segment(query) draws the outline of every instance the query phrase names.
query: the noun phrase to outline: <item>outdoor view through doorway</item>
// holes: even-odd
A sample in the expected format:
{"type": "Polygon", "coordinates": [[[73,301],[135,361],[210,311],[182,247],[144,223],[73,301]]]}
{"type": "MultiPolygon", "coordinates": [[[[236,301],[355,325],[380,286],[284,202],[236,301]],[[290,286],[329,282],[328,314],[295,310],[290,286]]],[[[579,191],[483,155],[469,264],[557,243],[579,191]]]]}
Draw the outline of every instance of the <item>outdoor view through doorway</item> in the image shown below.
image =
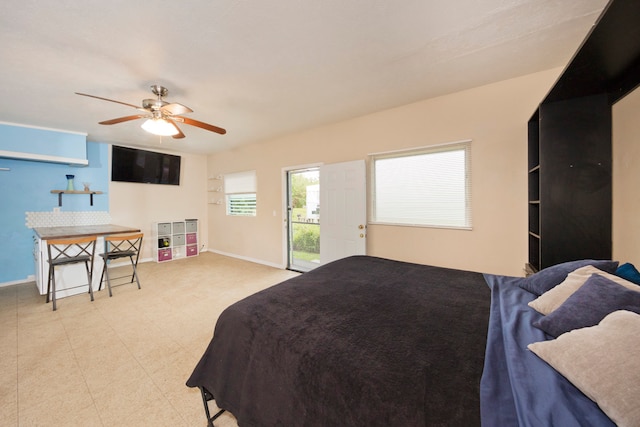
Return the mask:
{"type": "Polygon", "coordinates": [[[320,173],[319,168],[307,168],[296,170],[291,170],[287,174],[288,246],[288,269],[303,272],[309,271],[320,265],[320,173]]]}

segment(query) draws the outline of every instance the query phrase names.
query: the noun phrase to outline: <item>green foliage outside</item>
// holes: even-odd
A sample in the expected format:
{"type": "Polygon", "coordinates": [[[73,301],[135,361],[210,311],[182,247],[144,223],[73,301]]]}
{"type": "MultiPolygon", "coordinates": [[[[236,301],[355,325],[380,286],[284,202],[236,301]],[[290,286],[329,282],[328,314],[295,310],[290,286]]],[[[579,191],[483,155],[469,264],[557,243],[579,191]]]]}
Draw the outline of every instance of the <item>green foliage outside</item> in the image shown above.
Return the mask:
{"type": "Polygon", "coordinates": [[[318,225],[308,224],[294,224],[293,237],[293,250],[296,251],[306,252],[319,254],[320,250],[320,231],[318,225]]]}
{"type": "Polygon", "coordinates": [[[300,173],[291,175],[291,208],[292,206],[291,218],[293,222],[292,227],[292,243],[293,257],[300,260],[311,261],[319,260],[320,246],[320,229],[318,224],[306,224],[296,223],[297,221],[306,222],[306,207],[307,187],[319,183],[318,176],[304,173],[300,173]]]}
{"type": "Polygon", "coordinates": [[[300,173],[296,173],[291,175],[291,208],[304,208],[306,204],[306,188],[311,185],[318,184],[319,180],[317,175],[312,177],[307,174],[300,173]]]}

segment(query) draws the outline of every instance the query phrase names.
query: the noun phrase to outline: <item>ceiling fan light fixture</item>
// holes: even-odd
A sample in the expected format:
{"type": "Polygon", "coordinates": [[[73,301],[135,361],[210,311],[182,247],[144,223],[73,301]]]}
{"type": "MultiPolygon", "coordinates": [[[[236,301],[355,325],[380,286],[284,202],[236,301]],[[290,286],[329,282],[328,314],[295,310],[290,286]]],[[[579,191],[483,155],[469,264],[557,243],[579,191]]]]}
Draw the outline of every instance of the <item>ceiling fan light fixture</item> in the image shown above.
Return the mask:
{"type": "Polygon", "coordinates": [[[177,135],[179,131],[176,127],[166,120],[161,118],[157,119],[150,118],[144,122],[141,126],[144,130],[155,135],[166,136],[172,136],[177,135]]]}
{"type": "Polygon", "coordinates": [[[162,99],[168,92],[167,88],[157,85],[151,86],[152,92],[159,98],[155,99],[143,99],[141,108],[136,105],[84,93],[76,92],[76,94],[101,100],[120,104],[128,106],[140,111],[138,114],[126,116],[98,122],[102,125],[112,125],[139,119],[147,119],[141,127],[146,131],[152,134],[162,136],[171,136],[176,139],[186,138],[175,122],[197,127],[205,130],[223,135],[227,132],[225,129],[203,122],[181,116],[185,114],[194,112],[187,106],[174,102],[170,103],[162,99]]]}

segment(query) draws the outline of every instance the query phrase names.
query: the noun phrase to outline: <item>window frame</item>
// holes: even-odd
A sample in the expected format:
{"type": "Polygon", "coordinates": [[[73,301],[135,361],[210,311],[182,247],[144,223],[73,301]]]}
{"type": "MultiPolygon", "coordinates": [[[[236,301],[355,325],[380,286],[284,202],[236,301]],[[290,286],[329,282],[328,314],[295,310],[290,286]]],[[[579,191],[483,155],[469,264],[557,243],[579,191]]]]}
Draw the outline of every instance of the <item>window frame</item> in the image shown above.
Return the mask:
{"type": "Polygon", "coordinates": [[[413,227],[446,229],[465,230],[473,230],[472,224],[471,159],[471,145],[472,139],[464,140],[435,145],[385,152],[375,153],[369,154],[369,173],[370,185],[369,224],[382,225],[413,227]],[[382,220],[378,220],[376,216],[377,205],[376,188],[376,162],[379,160],[408,157],[456,151],[464,150],[464,169],[465,177],[464,181],[465,191],[465,213],[464,224],[456,225],[440,223],[420,222],[415,221],[409,222],[382,220]]]}
{"type": "Polygon", "coordinates": [[[227,216],[242,217],[253,217],[257,216],[257,179],[255,170],[224,174],[226,214],[227,216]],[[238,213],[232,209],[234,204],[232,200],[237,197],[239,201],[243,199],[253,201],[253,207],[246,212],[242,213],[238,213]]]}

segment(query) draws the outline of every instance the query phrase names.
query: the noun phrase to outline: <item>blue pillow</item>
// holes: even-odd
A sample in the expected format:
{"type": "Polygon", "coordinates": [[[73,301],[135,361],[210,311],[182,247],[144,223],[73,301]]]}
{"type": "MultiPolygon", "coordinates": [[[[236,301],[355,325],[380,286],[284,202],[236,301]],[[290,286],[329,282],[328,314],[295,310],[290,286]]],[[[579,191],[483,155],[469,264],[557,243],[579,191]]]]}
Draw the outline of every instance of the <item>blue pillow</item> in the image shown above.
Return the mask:
{"type": "Polygon", "coordinates": [[[637,284],[640,284],[640,274],[633,264],[629,263],[624,264],[619,266],[615,272],[615,275],[637,284]]]}
{"type": "Polygon", "coordinates": [[[589,265],[591,265],[605,272],[613,274],[618,266],[618,262],[609,260],[577,260],[558,264],[544,269],[521,281],[519,285],[521,288],[539,296],[556,286],[566,279],[567,275],[577,269],[589,265]]]}
{"type": "Polygon", "coordinates": [[[534,326],[555,337],[572,330],[596,325],[609,314],[618,310],[626,310],[640,314],[640,286],[636,286],[638,290],[631,290],[599,274],[593,274],[587,281],[558,308],[546,316],[533,323],[534,326]]]}

